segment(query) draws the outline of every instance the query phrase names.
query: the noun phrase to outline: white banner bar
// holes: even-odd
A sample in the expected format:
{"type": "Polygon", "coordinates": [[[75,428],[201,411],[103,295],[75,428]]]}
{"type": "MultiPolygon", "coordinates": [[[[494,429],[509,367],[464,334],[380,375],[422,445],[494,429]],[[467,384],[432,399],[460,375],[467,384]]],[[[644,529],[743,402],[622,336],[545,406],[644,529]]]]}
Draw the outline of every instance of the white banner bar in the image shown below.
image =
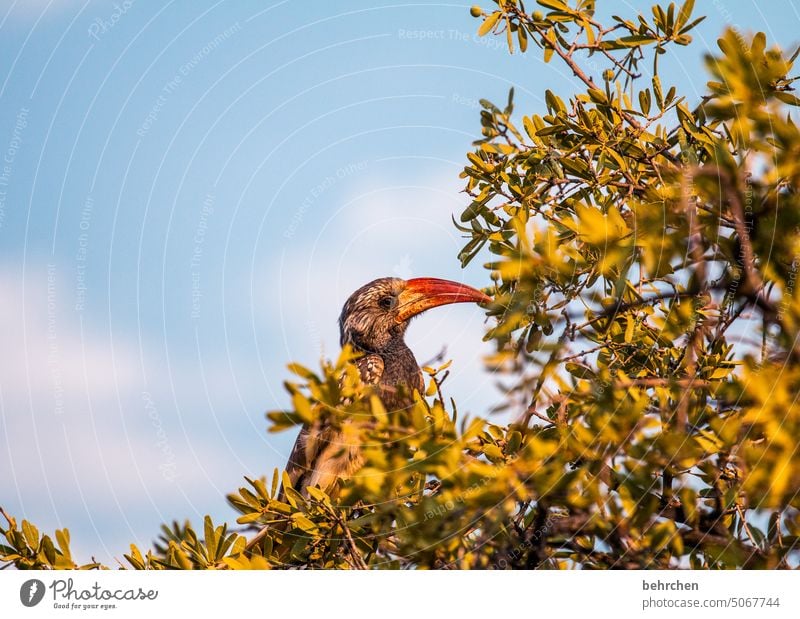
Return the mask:
{"type": "Polygon", "coordinates": [[[403,618],[430,617],[439,612],[468,618],[573,616],[626,618],[635,617],[680,617],[717,618],[755,617],[773,619],[800,617],[800,571],[723,571],[571,572],[544,571],[402,572],[318,572],[302,571],[246,572],[163,572],[95,571],[90,572],[6,571],[0,573],[0,605],[4,616],[24,618],[102,616],[114,619],[171,616],[219,616],[232,619],[239,613],[258,610],[258,617],[322,617],[326,619],[351,619],[359,615],[403,618]]]}

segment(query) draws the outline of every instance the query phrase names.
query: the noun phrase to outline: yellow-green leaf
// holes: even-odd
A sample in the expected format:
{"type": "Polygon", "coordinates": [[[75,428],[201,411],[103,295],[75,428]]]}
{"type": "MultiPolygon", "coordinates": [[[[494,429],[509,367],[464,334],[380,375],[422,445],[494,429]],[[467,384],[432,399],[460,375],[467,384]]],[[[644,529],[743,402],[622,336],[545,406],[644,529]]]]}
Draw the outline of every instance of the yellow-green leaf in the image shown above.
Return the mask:
{"type": "Polygon", "coordinates": [[[478,36],[484,36],[494,28],[502,15],[502,12],[498,11],[495,11],[487,17],[481,25],[478,30],[478,36]]]}

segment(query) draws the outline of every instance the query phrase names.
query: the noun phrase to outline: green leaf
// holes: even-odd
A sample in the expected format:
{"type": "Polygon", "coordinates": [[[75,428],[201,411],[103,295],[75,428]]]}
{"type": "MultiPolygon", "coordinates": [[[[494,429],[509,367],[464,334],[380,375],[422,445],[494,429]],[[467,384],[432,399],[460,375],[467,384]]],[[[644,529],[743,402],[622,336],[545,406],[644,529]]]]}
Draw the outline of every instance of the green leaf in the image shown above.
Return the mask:
{"type": "Polygon", "coordinates": [[[261,519],[265,515],[260,512],[251,512],[251,513],[243,515],[237,518],[236,522],[240,524],[250,524],[255,522],[261,519]]]}
{"type": "Polygon", "coordinates": [[[635,318],[629,315],[625,317],[627,323],[624,335],[624,341],[629,344],[633,341],[635,325],[635,318]]]}
{"type": "Polygon", "coordinates": [[[129,563],[135,568],[133,569],[141,570],[145,570],[145,562],[143,558],[141,553],[136,545],[132,544],[130,546],[130,554],[125,554],[124,556],[129,563]]]}
{"type": "Polygon", "coordinates": [[[312,381],[319,382],[319,377],[309,369],[302,365],[297,363],[291,363],[287,365],[288,370],[306,380],[310,380],[312,381]]]}
{"type": "Polygon", "coordinates": [[[567,362],[565,365],[565,369],[572,375],[579,379],[592,380],[596,378],[595,374],[589,367],[573,362],[567,362]]]}
{"type": "Polygon", "coordinates": [[[255,489],[262,500],[268,500],[270,495],[267,491],[264,480],[262,479],[256,479],[250,481],[251,484],[255,489]]]}
{"type": "Polygon", "coordinates": [[[686,24],[690,17],[694,7],[694,0],[686,0],[679,12],[677,18],[675,22],[675,29],[680,30],[686,24]]]}
{"type": "Polygon", "coordinates": [[[639,92],[639,96],[640,108],[645,115],[649,115],[651,104],[651,98],[649,89],[645,89],[639,92]]]}
{"type": "Polygon", "coordinates": [[[497,445],[493,444],[488,444],[483,446],[483,452],[487,457],[491,461],[496,463],[505,461],[505,457],[501,449],[497,445]]]}
{"type": "Polygon", "coordinates": [[[527,51],[528,43],[528,37],[526,29],[522,25],[517,30],[518,43],[521,51],[523,53],[527,51]]]}
{"type": "Polygon", "coordinates": [[[623,48],[639,47],[639,46],[651,44],[658,40],[654,38],[646,35],[632,35],[628,36],[624,36],[614,40],[614,42],[618,47],[623,48]]]}
{"type": "Polygon", "coordinates": [[[536,134],[540,137],[543,137],[556,134],[564,131],[568,130],[568,127],[564,125],[550,125],[552,126],[545,127],[539,130],[536,134]]]}
{"type": "Polygon", "coordinates": [[[318,533],[319,529],[315,523],[309,519],[304,515],[300,513],[294,513],[291,518],[294,525],[298,528],[307,533],[314,535],[318,533]]]}
{"type": "Polygon", "coordinates": [[[696,27],[700,23],[706,19],[706,16],[701,16],[693,21],[689,24],[680,30],[680,34],[684,34],[690,31],[696,27]]]}
{"type": "Polygon", "coordinates": [[[502,15],[502,11],[495,11],[488,16],[480,26],[478,30],[478,35],[482,37],[491,31],[497,24],[502,15]]]}
{"type": "Polygon", "coordinates": [[[314,421],[315,417],[312,411],[311,403],[309,401],[304,395],[298,392],[292,396],[292,401],[293,407],[299,418],[306,424],[310,424],[314,421]]]}
{"type": "Polygon", "coordinates": [[[774,93],[775,97],[784,103],[794,106],[800,106],[800,98],[788,92],[782,91],[778,91],[774,93]]]}
{"type": "Polygon", "coordinates": [[[209,558],[215,558],[217,549],[217,538],[212,521],[210,516],[206,515],[204,519],[204,539],[208,552],[209,558]]]}
{"type": "Polygon", "coordinates": [[[483,204],[477,202],[473,202],[464,210],[459,219],[463,222],[471,221],[480,215],[484,208],[483,204]]]}
{"type": "Polygon", "coordinates": [[[37,528],[32,524],[28,521],[23,519],[22,524],[22,531],[28,546],[35,550],[39,547],[39,532],[37,528]]]}
{"type": "Polygon", "coordinates": [[[522,435],[519,431],[515,431],[509,432],[507,440],[506,452],[509,454],[514,454],[518,452],[522,442],[522,435]]]}
{"type": "Polygon", "coordinates": [[[63,555],[66,559],[71,560],[70,545],[70,537],[68,529],[55,530],[55,536],[60,550],[63,555]]]}
{"type": "Polygon", "coordinates": [[[660,79],[658,75],[654,75],[652,79],[652,83],[653,89],[658,107],[662,112],[664,109],[664,100],[662,88],[660,79]]]}
{"type": "Polygon", "coordinates": [[[537,4],[550,9],[557,11],[568,12],[569,8],[566,3],[562,0],[537,0],[537,4]]]}
{"type": "Polygon", "coordinates": [[[42,549],[48,562],[53,566],[55,566],[57,558],[57,553],[52,541],[48,535],[43,536],[41,541],[42,549]]]}

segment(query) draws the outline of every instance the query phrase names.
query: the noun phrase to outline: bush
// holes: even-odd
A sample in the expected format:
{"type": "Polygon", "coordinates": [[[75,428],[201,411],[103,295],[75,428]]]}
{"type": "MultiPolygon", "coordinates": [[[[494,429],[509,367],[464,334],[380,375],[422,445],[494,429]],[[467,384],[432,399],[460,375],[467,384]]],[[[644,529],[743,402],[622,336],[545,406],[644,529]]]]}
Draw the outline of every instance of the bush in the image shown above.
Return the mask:
{"type": "MultiPolygon", "coordinates": [[[[459,419],[455,402],[442,394],[446,368],[427,368],[429,388],[408,411],[386,411],[371,387],[361,383],[349,350],[317,372],[292,364],[296,382],[287,383],[293,409],[269,414],[272,432],[323,421],[335,424],[354,418],[367,465],[330,495],[311,488],[307,498],[291,490],[278,501],[279,476],[252,481],[228,498],[247,529],[240,534],[206,520],[202,540],[189,524],[165,527],[154,549],[144,555],[134,546],[126,557],[133,568],[652,568],[772,568],[798,565],[800,524],[800,405],[800,296],[796,284],[800,238],[800,135],[790,113],[798,103],[788,76],[795,58],[767,45],[764,35],[724,31],[717,55],[707,55],[708,91],[697,105],[659,78],[658,61],[671,47],[691,44],[693,2],[653,8],[651,16],[597,22],[593,0],[539,0],[540,9],[528,14],[520,0],[496,0],[492,11],[473,6],[480,34],[505,36],[510,51],[540,49],[545,61],[562,62],[583,86],[566,101],[547,90],[545,115],[515,116],[512,91],[504,108],[482,100],[481,133],[462,175],[473,200],[456,224],[468,239],[459,257],[463,265],[486,255],[494,322],[485,337],[495,346],[486,364],[502,377],[505,409],[515,421],[502,427],[480,418],[459,419]]],[[[67,531],[56,531],[56,545],[33,526],[8,517],[0,559],[22,568],[74,568],[67,531]]]]}

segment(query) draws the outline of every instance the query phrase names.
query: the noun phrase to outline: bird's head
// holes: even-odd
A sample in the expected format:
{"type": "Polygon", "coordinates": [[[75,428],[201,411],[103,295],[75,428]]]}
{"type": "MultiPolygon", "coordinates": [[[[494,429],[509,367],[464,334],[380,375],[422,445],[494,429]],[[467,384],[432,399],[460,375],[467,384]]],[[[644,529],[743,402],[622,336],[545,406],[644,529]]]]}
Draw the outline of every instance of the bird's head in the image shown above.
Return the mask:
{"type": "Polygon", "coordinates": [[[410,319],[431,308],[448,304],[466,302],[489,303],[491,298],[478,290],[456,282],[433,278],[418,278],[407,280],[396,278],[381,278],[364,285],[353,293],[344,305],[339,321],[341,345],[349,344],[362,351],[377,352],[389,349],[396,343],[401,343],[410,319]]]}

